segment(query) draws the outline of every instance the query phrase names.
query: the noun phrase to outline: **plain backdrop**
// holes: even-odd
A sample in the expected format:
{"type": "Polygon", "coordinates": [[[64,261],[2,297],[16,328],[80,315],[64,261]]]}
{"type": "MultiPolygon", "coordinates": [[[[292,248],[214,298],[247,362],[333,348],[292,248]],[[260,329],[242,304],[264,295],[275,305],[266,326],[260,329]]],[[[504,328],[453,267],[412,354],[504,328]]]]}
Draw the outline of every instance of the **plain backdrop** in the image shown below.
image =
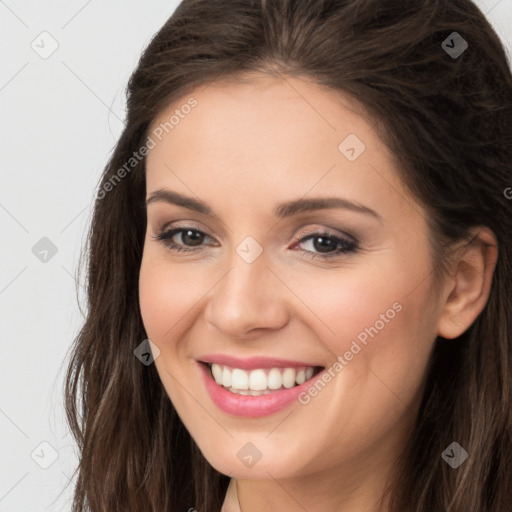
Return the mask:
{"type": "MultiPolygon", "coordinates": [[[[143,2],[112,0],[50,0],[45,2],[0,0],[0,99],[1,161],[0,220],[2,228],[0,290],[2,353],[0,360],[0,512],[69,511],[74,478],[66,488],[77,462],[76,448],[65,423],[62,392],[68,351],[83,321],[78,305],[83,299],[83,286],[75,282],[79,254],[90,219],[94,190],[123,126],[126,83],[144,48],[178,5],[178,0],[143,2]]],[[[512,0],[478,0],[477,4],[487,16],[504,42],[512,60],[512,0]]]]}

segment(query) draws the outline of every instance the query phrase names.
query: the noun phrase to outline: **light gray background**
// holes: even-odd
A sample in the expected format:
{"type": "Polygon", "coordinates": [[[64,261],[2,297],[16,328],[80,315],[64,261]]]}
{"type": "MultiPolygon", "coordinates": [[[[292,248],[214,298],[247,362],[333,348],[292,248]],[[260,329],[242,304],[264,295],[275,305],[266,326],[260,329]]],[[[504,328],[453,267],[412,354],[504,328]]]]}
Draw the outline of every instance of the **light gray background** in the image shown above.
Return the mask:
{"type": "MultiPolygon", "coordinates": [[[[1,63],[0,68],[0,124],[2,147],[0,154],[2,185],[0,189],[0,220],[2,228],[0,290],[2,353],[0,360],[1,395],[0,400],[0,512],[68,511],[74,481],[66,488],[76,464],[76,448],[66,426],[62,402],[62,390],[68,350],[82,323],[76,296],[83,303],[83,287],[74,280],[80,250],[90,218],[94,191],[103,168],[123,127],[126,83],[144,47],[178,5],[178,0],[155,0],[150,3],[116,0],[30,1],[0,0],[1,63]],[[45,236],[57,247],[56,255],[35,255],[32,249],[45,236]],[[45,60],[31,47],[32,43],[40,53],[51,50],[52,38],[58,43],[58,49],[45,60]],[[52,36],[39,36],[45,30],[52,36]]],[[[488,17],[512,55],[512,0],[477,0],[477,4],[488,17]]]]}

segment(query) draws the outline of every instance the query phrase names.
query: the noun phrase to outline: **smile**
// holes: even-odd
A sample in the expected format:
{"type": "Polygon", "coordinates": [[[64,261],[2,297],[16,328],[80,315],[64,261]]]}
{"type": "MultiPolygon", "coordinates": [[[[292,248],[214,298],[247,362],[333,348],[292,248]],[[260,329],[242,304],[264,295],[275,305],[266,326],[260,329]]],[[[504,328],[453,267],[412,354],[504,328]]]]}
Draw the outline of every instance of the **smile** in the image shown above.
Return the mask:
{"type": "Polygon", "coordinates": [[[248,371],[238,368],[233,368],[223,365],[208,363],[213,377],[216,383],[231,392],[246,395],[256,396],[294,387],[301,384],[310,379],[317,372],[321,370],[318,367],[284,368],[261,368],[248,371]]]}
{"type": "Polygon", "coordinates": [[[323,366],[316,366],[256,367],[254,362],[244,366],[253,366],[253,368],[240,368],[212,362],[197,361],[208,394],[215,405],[222,411],[231,415],[253,418],[264,416],[278,412],[297,401],[300,394],[309,388],[312,379],[325,369],[323,366]]]}

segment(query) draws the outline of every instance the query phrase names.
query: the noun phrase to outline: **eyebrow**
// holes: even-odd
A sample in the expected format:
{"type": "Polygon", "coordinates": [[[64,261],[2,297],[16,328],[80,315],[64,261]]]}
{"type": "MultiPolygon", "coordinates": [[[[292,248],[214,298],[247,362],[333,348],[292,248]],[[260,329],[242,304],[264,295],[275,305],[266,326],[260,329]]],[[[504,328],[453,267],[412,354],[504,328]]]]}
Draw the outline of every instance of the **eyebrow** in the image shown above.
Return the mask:
{"type": "MultiPolygon", "coordinates": [[[[273,209],[273,216],[282,219],[301,213],[318,210],[334,208],[340,208],[372,216],[379,220],[382,220],[381,216],[373,210],[359,203],[339,197],[314,197],[310,198],[302,198],[285,202],[273,209]]],[[[163,202],[179,206],[207,215],[214,215],[213,210],[203,202],[194,198],[166,189],[159,189],[150,194],[146,201],[146,206],[156,202],[163,202]]]]}

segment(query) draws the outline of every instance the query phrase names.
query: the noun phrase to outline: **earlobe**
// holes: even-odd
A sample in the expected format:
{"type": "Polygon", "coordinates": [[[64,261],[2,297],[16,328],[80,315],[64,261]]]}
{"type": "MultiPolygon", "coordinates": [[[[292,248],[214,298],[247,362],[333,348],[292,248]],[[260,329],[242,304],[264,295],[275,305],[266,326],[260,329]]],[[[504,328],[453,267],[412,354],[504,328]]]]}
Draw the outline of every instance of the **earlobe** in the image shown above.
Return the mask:
{"type": "Polygon", "coordinates": [[[464,333],[474,322],[486,305],[490,292],[498,255],[498,244],[494,234],[488,227],[479,227],[474,230],[471,242],[460,249],[460,254],[455,260],[454,266],[455,270],[450,281],[450,287],[446,290],[444,301],[438,324],[438,335],[448,339],[453,339],[464,333]]]}

